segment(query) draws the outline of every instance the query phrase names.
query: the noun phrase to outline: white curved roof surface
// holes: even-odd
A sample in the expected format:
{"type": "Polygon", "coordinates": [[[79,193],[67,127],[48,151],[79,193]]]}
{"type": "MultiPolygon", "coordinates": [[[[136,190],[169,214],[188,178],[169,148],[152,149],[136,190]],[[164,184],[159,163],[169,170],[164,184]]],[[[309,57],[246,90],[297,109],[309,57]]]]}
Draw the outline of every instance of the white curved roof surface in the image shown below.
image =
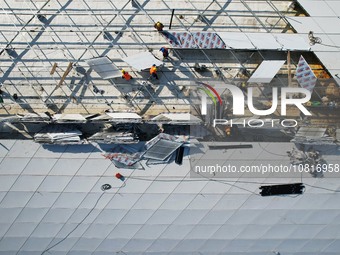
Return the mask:
{"type": "MultiPolygon", "coordinates": [[[[78,145],[60,146],[56,145],[42,146],[31,141],[9,140],[2,140],[0,148],[1,161],[0,166],[0,208],[1,216],[0,221],[1,231],[0,254],[38,254],[62,239],[90,212],[100,196],[100,200],[91,213],[67,239],[49,251],[52,254],[108,254],[113,252],[119,254],[159,254],[167,252],[171,254],[234,254],[238,252],[255,255],[270,254],[273,250],[285,254],[338,254],[340,246],[338,220],[340,216],[340,196],[334,192],[306,186],[306,191],[302,196],[258,197],[260,183],[285,183],[300,182],[300,174],[287,177],[275,178],[271,175],[242,177],[236,175],[221,179],[224,183],[189,177],[190,162],[186,155],[181,166],[174,163],[146,167],[145,171],[119,170],[126,178],[126,186],[122,187],[123,182],[113,177],[118,171],[109,160],[102,157],[103,151],[109,151],[112,145],[78,145]],[[110,183],[114,188],[105,192],[102,198],[101,184],[110,183]]],[[[195,162],[208,162],[239,165],[246,164],[289,163],[286,151],[292,148],[292,143],[252,143],[253,148],[222,151],[213,151],[203,154],[208,144],[192,149],[201,160],[195,162]]],[[[338,178],[313,179],[307,173],[303,178],[303,184],[336,190],[340,188],[338,178]]],[[[339,155],[336,149],[329,149],[329,154],[325,157],[328,163],[337,163],[339,155]]]]}

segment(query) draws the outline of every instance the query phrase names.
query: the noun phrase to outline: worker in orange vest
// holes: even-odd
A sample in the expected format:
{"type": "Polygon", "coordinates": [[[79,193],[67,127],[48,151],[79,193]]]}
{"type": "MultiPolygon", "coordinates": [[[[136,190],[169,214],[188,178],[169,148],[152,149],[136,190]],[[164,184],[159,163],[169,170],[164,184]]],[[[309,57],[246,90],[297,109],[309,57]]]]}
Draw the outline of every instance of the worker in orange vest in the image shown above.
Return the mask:
{"type": "Polygon", "coordinates": [[[158,80],[159,79],[157,73],[157,68],[155,64],[154,63],[150,69],[150,77],[154,78],[158,80]]]}
{"type": "Polygon", "coordinates": [[[132,79],[132,77],[129,73],[124,70],[122,70],[122,78],[123,78],[128,81],[131,79],[132,79]]]}

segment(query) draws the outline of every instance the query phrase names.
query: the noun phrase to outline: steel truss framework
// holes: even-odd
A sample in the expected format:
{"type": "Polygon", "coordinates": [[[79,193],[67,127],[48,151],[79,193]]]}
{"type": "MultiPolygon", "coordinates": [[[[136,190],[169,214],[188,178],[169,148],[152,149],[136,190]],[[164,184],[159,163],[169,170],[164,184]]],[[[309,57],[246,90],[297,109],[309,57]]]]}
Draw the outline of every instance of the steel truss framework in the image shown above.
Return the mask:
{"type": "Polygon", "coordinates": [[[228,82],[233,78],[238,77],[240,71],[257,68],[255,67],[268,57],[260,51],[247,53],[245,57],[232,50],[225,51],[228,61],[219,58],[220,53],[201,49],[194,52],[173,50],[173,56],[165,65],[160,83],[155,85],[146,80],[148,73],[138,73],[128,67],[120,58],[145,50],[150,51],[159,58],[158,48],[166,43],[153,28],[153,24],[160,19],[167,27],[173,9],[175,13],[172,25],[172,30],[192,32],[199,31],[278,32],[285,32],[291,28],[284,16],[297,14],[290,6],[291,1],[259,1],[255,4],[251,1],[189,1],[181,6],[172,1],[161,0],[155,1],[120,1],[106,0],[89,2],[84,0],[76,1],[47,0],[43,1],[27,0],[23,2],[1,0],[1,8],[3,20],[0,31],[2,68],[3,75],[2,80],[5,103],[2,109],[8,113],[18,111],[22,108],[27,111],[39,111],[50,109],[55,112],[67,111],[88,113],[104,109],[121,110],[132,107],[140,113],[152,114],[152,110],[157,108],[159,112],[188,109],[191,100],[183,92],[190,81],[205,78],[193,71],[193,64],[197,62],[207,63],[210,68],[220,74],[219,78],[228,82]],[[136,78],[132,86],[121,79],[102,80],[83,63],[85,59],[108,55],[118,67],[126,69],[136,78]],[[92,90],[96,87],[102,88],[106,93],[100,95],[92,90]],[[14,104],[13,93],[18,95],[19,99],[14,104]],[[56,71],[51,75],[53,66],[56,71]]]}

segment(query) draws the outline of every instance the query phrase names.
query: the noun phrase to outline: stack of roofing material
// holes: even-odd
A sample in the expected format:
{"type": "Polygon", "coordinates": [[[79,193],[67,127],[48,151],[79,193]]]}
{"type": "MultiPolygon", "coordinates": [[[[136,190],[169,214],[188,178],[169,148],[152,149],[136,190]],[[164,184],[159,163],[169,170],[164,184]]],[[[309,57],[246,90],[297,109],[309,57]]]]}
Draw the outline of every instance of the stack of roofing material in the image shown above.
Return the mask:
{"type": "Polygon", "coordinates": [[[151,122],[161,123],[165,124],[184,125],[198,125],[202,123],[202,120],[195,116],[189,113],[163,113],[151,119],[151,122]]]}
{"type": "Polygon", "coordinates": [[[109,113],[101,114],[103,115],[99,114],[98,115],[91,118],[86,118],[92,122],[101,122],[106,121],[104,122],[121,123],[141,123],[143,118],[136,113],[130,112],[112,112],[114,113],[107,112],[109,113]]]}
{"type": "Polygon", "coordinates": [[[291,141],[292,142],[308,145],[317,145],[332,144],[335,142],[335,138],[327,135],[326,132],[326,128],[321,128],[305,127],[301,127],[298,131],[295,136],[291,141]]]}
{"type": "Polygon", "coordinates": [[[111,144],[115,143],[116,144],[127,144],[138,143],[139,141],[138,137],[133,133],[129,132],[115,132],[105,131],[103,132],[99,132],[95,134],[88,138],[88,140],[93,141],[95,141],[99,143],[111,144]]]}
{"type": "Polygon", "coordinates": [[[217,33],[211,32],[191,32],[193,33],[185,32],[167,31],[163,31],[162,34],[163,36],[173,48],[178,48],[193,49],[197,48],[206,49],[225,49],[226,45],[217,33]]]}
{"type": "Polygon", "coordinates": [[[81,140],[82,132],[77,129],[73,127],[70,127],[58,125],[50,125],[48,126],[38,133],[34,135],[34,141],[38,143],[57,144],[76,144],[81,143],[81,140]]]}
{"type": "Polygon", "coordinates": [[[0,119],[0,123],[9,123],[18,122],[20,119],[18,116],[14,115],[10,116],[2,117],[0,119]]]}
{"type": "Polygon", "coordinates": [[[83,123],[87,122],[86,118],[80,114],[55,114],[54,117],[53,117],[56,122],[61,123],[83,123]]]}
{"type": "Polygon", "coordinates": [[[51,120],[50,116],[49,116],[45,113],[27,113],[29,114],[21,115],[16,115],[19,117],[19,121],[22,122],[47,122],[51,120]]]}

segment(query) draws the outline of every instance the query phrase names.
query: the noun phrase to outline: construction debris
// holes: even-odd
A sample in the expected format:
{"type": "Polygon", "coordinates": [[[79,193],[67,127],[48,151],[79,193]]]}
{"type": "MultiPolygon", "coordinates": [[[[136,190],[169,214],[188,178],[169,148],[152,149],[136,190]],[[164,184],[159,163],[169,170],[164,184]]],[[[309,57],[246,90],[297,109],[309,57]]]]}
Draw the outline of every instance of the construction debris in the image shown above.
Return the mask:
{"type": "Polygon", "coordinates": [[[70,61],[62,77],[61,78],[60,82],[58,83],[57,87],[60,87],[64,82],[67,76],[71,71],[73,67],[73,63],[71,62],[70,61]]]}

